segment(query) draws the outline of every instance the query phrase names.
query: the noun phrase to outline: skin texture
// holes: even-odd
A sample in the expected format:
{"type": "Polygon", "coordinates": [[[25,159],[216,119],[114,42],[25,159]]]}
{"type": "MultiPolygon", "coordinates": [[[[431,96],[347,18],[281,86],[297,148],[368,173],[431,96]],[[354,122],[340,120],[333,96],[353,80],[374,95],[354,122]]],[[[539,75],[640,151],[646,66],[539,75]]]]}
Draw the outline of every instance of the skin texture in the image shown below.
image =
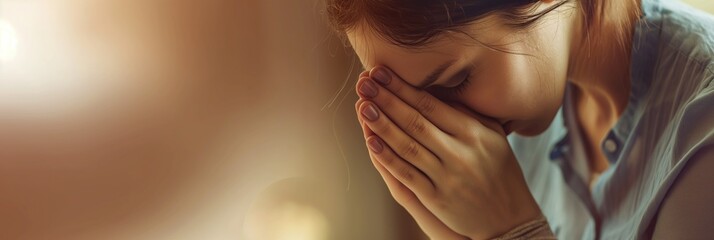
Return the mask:
{"type": "MultiPolygon", "coordinates": [[[[370,154],[383,175],[396,199],[406,207],[429,236],[435,239],[485,239],[495,237],[522,223],[540,216],[540,212],[526,185],[515,158],[506,140],[504,131],[497,122],[472,113],[461,107],[452,107],[440,101],[425,91],[416,89],[390,73],[390,82],[381,86],[366,78],[360,81],[359,93],[365,100],[357,103],[360,119],[364,127],[370,154]],[[366,85],[377,91],[363,91],[366,85]],[[396,100],[396,96],[401,96],[403,101],[396,100]]],[[[374,71],[387,71],[383,67],[374,71]]]]}
{"type": "MultiPolygon", "coordinates": [[[[606,21],[596,21],[592,28],[599,30],[586,33],[583,29],[583,18],[576,3],[571,2],[544,17],[529,30],[516,30],[505,26],[503,21],[494,15],[466,25],[463,29],[485,46],[462,34],[443,33],[433,42],[417,50],[391,44],[363,22],[347,32],[349,40],[366,69],[356,86],[361,99],[355,104],[373,162],[395,198],[412,216],[431,239],[484,239],[496,237],[521,224],[539,217],[540,212],[527,187],[506,137],[510,132],[530,136],[540,134],[549,126],[562,102],[566,82],[570,81],[575,87],[575,105],[586,110],[578,113],[578,120],[589,145],[586,149],[594,149],[625,108],[629,91],[629,46],[630,37],[621,38],[623,25],[636,5],[613,6],[606,21]],[[440,66],[447,66],[443,74],[432,83],[424,86],[423,80],[440,66]],[[495,46],[500,52],[486,46],[495,46]]],[[[606,162],[599,152],[588,150],[592,175],[607,168],[606,162]]],[[[547,8],[553,2],[544,0],[539,9],[547,8]]]]}
{"type": "Polygon", "coordinates": [[[438,67],[448,62],[455,62],[443,73],[441,78],[425,89],[444,101],[457,102],[474,111],[503,123],[512,121],[511,126],[513,130],[525,135],[534,135],[543,131],[556,113],[563,95],[567,70],[568,51],[564,51],[560,46],[570,45],[570,38],[555,39],[551,36],[568,34],[568,27],[557,24],[545,25],[536,32],[520,33],[504,27],[501,20],[493,17],[471,25],[471,32],[491,32],[486,36],[476,38],[489,45],[505,45],[503,50],[527,54],[514,54],[491,50],[475,43],[465,36],[456,34],[442,37],[425,50],[412,50],[389,44],[366,28],[357,28],[349,37],[364,66],[368,69],[378,66],[386,66],[411,85],[419,86],[424,78],[438,67]],[[469,72],[469,87],[456,94],[451,87],[461,84],[465,78],[462,70],[469,72]]]}

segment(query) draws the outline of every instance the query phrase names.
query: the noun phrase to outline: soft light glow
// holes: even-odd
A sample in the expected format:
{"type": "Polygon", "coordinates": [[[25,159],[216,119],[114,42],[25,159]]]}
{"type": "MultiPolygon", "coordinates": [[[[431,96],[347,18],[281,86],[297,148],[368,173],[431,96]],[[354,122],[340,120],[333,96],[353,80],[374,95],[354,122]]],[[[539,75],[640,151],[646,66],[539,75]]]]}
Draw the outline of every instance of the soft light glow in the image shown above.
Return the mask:
{"type": "Polygon", "coordinates": [[[264,209],[257,218],[247,224],[245,232],[249,240],[327,240],[329,233],[329,223],[327,217],[319,210],[311,206],[288,201],[281,204],[272,209],[264,209]]]}
{"type": "Polygon", "coordinates": [[[312,207],[293,203],[286,203],[284,206],[278,219],[277,226],[279,226],[276,239],[283,240],[326,240],[328,229],[328,225],[326,217],[318,210],[312,207]]]}
{"type": "Polygon", "coordinates": [[[6,21],[0,19],[0,62],[6,62],[10,61],[14,59],[17,53],[17,46],[18,42],[17,35],[12,25],[6,21]]]}

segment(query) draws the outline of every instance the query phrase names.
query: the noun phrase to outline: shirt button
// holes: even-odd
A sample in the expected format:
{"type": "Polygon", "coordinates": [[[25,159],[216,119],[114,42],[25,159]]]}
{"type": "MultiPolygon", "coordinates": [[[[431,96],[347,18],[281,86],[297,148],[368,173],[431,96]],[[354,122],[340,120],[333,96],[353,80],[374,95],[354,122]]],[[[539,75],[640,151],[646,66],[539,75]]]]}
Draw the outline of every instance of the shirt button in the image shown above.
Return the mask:
{"type": "Polygon", "coordinates": [[[617,143],[612,139],[607,139],[604,144],[605,150],[610,153],[613,153],[617,151],[618,149],[617,143]]]}
{"type": "Polygon", "coordinates": [[[568,145],[564,145],[560,147],[559,150],[563,153],[567,153],[570,149],[568,145]]]}
{"type": "Polygon", "coordinates": [[[562,158],[562,153],[560,152],[558,148],[554,148],[550,153],[550,159],[552,160],[556,160],[560,158],[561,156],[562,158]]]}

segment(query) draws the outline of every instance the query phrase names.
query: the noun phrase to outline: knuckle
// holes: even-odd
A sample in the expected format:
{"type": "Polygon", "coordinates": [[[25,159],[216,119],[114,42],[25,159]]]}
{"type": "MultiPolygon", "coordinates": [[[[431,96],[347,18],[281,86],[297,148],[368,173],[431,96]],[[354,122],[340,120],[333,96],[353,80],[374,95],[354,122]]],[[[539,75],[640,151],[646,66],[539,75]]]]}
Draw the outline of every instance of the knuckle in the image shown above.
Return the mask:
{"type": "Polygon", "coordinates": [[[401,185],[394,187],[396,188],[390,191],[392,196],[395,200],[396,202],[405,207],[406,207],[412,204],[416,199],[409,188],[402,184],[399,184],[401,185]]]}
{"type": "Polygon", "coordinates": [[[438,192],[436,188],[433,184],[430,184],[429,186],[422,191],[422,195],[420,197],[424,199],[426,201],[433,201],[439,198],[439,196],[438,192]]]}
{"type": "Polygon", "coordinates": [[[424,93],[420,93],[417,98],[416,107],[422,114],[427,115],[433,113],[436,107],[436,103],[433,98],[429,95],[424,93]]]}
{"type": "Polygon", "coordinates": [[[464,124],[463,131],[462,130],[463,135],[460,138],[470,145],[477,144],[480,138],[480,129],[473,124],[464,124]]]}
{"type": "MultiPolygon", "coordinates": [[[[391,89],[390,89],[394,94],[399,95],[403,92],[405,86],[404,84],[390,84],[391,89]]],[[[401,83],[401,81],[399,82],[401,83]]]]}
{"type": "Polygon", "coordinates": [[[408,183],[409,183],[413,182],[415,177],[412,169],[408,167],[402,167],[397,170],[397,175],[401,178],[403,182],[408,183]]]}
{"type": "Polygon", "coordinates": [[[426,132],[426,125],[424,121],[424,119],[421,115],[417,113],[413,113],[411,117],[409,117],[409,121],[407,125],[407,130],[417,134],[422,134],[426,132]]]}
{"type": "Polygon", "coordinates": [[[402,157],[406,159],[413,159],[418,156],[420,152],[419,145],[414,141],[407,141],[402,147],[401,149],[402,157]]]}
{"type": "Polygon", "coordinates": [[[385,136],[383,137],[387,137],[390,136],[392,129],[391,131],[391,127],[389,123],[383,120],[385,118],[378,118],[380,119],[376,122],[374,124],[373,130],[376,132],[381,134],[385,136]]]}
{"type": "Polygon", "coordinates": [[[397,203],[401,206],[408,209],[414,207],[417,202],[418,204],[418,200],[416,197],[408,195],[398,195],[392,194],[392,196],[397,203]]]}
{"type": "Polygon", "coordinates": [[[385,165],[389,166],[390,165],[394,165],[392,164],[396,161],[395,160],[394,156],[381,156],[380,158],[382,163],[385,165]]]}
{"type": "Polygon", "coordinates": [[[385,97],[381,100],[380,105],[380,107],[386,110],[386,109],[390,109],[394,106],[395,102],[395,98],[393,97],[385,97]]]}

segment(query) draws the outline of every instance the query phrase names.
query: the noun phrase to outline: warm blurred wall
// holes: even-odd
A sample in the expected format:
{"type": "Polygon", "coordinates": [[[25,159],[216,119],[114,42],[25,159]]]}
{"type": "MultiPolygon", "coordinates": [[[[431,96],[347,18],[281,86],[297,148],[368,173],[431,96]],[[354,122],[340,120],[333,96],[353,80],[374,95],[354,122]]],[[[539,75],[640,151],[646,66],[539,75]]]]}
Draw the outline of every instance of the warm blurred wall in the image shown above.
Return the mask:
{"type": "Polygon", "coordinates": [[[314,13],[319,11],[311,1],[236,1],[226,0],[180,1],[152,0],[95,1],[87,0],[0,0],[0,37],[4,51],[0,69],[0,239],[108,239],[217,239],[274,239],[283,235],[313,239],[413,239],[413,221],[394,203],[367,156],[353,108],[356,97],[352,88],[358,68],[348,74],[353,58],[338,42],[321,42],[326,33],[318,27],[314,13]],[[345,100],[321,110],[346,81],[345,100]],[[247,211],[255,222],[243,222],[247,211]]]}
{"type": "MultiPolygon", "coordinates": [[[[277,238],[281,231],[292,232],[293,224],[301,225],[305,228],[317,228],[313,222],[319,222],[309,213],[311,209],[317,209],[328,219],[329,233],[324,239],[373,239],[377,240],[410,239],[401,237],[395,226],[404,219],[401,208],[392,200],[380,178],[370,163],[353,108],[356,96],[353,88],[359,69],[350,50],[344,47],[340,41],[330,37],[323,27],[315,34],[316,41],[301,47],[310,50],[314,49],[316,58],[311,60],[303,55],[285,59],[284,54],[295,50],[289,47],[295,37],[305,35],[304,27],[292,26],[310,14],[322,11],[321,7],[309,4],[307,9],[301,1],[289,2],[275,0],[261,2],[261,13],[267,38],[262,43],[273,47],[267,52],[266,59],[276,59],[271,63],[278,71],[273,73],[274,86],[300,92],[313,98],[300,109],[293,109],[295,116],[303,116],[307,120],[297,127],[303,132],[293,143],[305,150],[304,154],[299,160],[302,165],[302,171],[295,174],[295,178],[284,180],[273,185],[261,195],[256,204],[265,206],[252,209],[259,212],[250,215],[249,219],[258,222],[247,227],[260,228],[260,211],[263,210],[262,222],[270,236],[277,238]],[[306,80],[295,79],[295,73],[284,69],[305,69],[294,64],[306,62],[312,65],[305,68],[313,70],[306,80]],[[293,203],[309,207],[301,211],[296,210],[293,203]],[[284,226],[276,226],[275,222],[288,221],[284,226]],[[285,214],[295,216],[291,223],[285,214]]],[[[318,15],[316,19],[305,20],[319,26],[323,16],[318,15]]],[[[291,107],[292,99],[283,99],[280,104],[291,107]]],[[[276,161],[276,168],[281,167],[281,161],[276,161]]],[[[276,99],[282,94],[276,93],[276,99]]]]}
{"type": "Polygon", "coordinates": [[[708,0],[681,0],[684,2],[713,14],[714,14],[714,1],[708,0]]]}

